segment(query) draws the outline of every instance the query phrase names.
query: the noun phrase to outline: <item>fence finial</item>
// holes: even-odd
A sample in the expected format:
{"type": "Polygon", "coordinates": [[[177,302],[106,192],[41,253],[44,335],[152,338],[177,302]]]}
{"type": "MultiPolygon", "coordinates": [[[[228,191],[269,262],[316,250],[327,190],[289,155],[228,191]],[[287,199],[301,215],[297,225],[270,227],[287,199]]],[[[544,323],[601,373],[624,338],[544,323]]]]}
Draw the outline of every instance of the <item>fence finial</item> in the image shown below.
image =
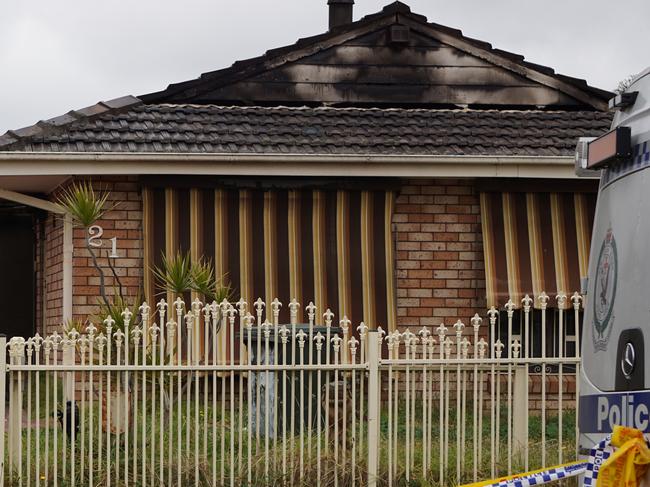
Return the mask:
{"type": "Polygon", "coordinates": [[[132,318],[133,314],[130,310],[129,308],[125,308],[122,312],[121,315],[123,318],[125,327],[128,327],[132,318]]]}
{"type": "Polygon", "coordinates": [[[249,312],[247,312],[244,317],[244,325],[248,330],[252,329],[253,325],[254,319],[253,315],[249,312]]]}
{"type": "Polygon", "coordinates": [[[477,314],[479,313],[475,313],[475,314],[471,319],[470,321],[475,331],[478,331],[480,327],[482,322],[482,318],[477,314]]]}
{"type": "Polygon", "coordinates": [[[340,350],[342,339],[338,334],[336,334],[329,340],[332,344],[335,354],[338,354],[340,350]]]}
{"type": "Polygon", "coordinates": [[[143,320],[145,320],[148,316],[150,312],[150,307],[145,300],[139,308],[139,313],[140,311],[143,320]]]}
{"type": "Polygon", "coordinates": [[[236,305],[239,312],[240,316],[245,316],[246,312],[247,302],[242,298],[240,298],[235,305],[236,305]]]}
{"type": "Polygon", "coordinates": [[[496,355],[497,358],[501,358],[504,347],[504,345],[499,338],[494,344],[495,351],[496,355]]]}
{"type": "Polygon", "coordinates": [[[454,327],[456,331],[456,336],[459,337],[461,336],[463,331],[465,327],[464,323],[459,319],[454,325],[454,327]]]}
{"type": "Polygon", "coordinates": [[[189,331],[192,329],[194,320],[194,317],[192,313],[189,312],[185,314],[184,318],[187,330],[189,331]]]}
{"type": "Polygon", "coordinates": [[[436,329],[437,334],[439,337],[439,343],[442,345],[444,341],[444,338],[448,330],[448,328],[443,324],[445,323],[441,323],[436,329]]]}
{"type": "Polygon", "coordinates": [[[571,298],[573,305],[574,309],[577,311],[579,310],[581,301],[583,300],[582,296],[577,292],[574,292],[574,293],[571,298]]]}
{"type": "Polygon", "coordinates": [[[348,316],[343,316],[343,317],[339,322],[340,327],[345,335],[347,334],[349,329],[349,324],[350,326],[351,322],[347,317],[348,316]]]}
{"type": "Polygon", "coordinates": [[[498,314],[498,312],[494,306],[491,306],[487,313],[489,317],[490,325],[495,325],[498,314]]]}
{"type": "Polygon", "coordinates": [[[308,305],[304,309],[308,312],[308,316],[309,324],[313,325],[315,317],[315,313],[317,310],[317,308],[314,303],[310,301],[308,305]]]}
{"type": "Polygon", "coordinates": [[[539,295],[538,299],[540,302],[540,306],[543,310],[547,308],[547,304],[549,299],[549,296],[544,292],[543,292],[539,295]]]}
{"type": "Polygon", "coordinates": [[[302,328],[296,333],[296,337],[298,340],[299,348],[302,349],[304,348],[305,340],[305,338],[307,335],[302,328]]]}
{"type": "Polygon", "coordinates": [[[464,337],[461,343],[461,348],[462,356],[463,360],[468,358],[469,348],[471,344],[467,337],[464,337]]]}
{"type": "Polygon", "coordinates": [[[447,360],[451,358],[451,351],[453,343],[453,341],[448,337],[447,337],[444,342],[444,349],[447,360]]]}
{"type": "Polygon", "coordinates": [[[335,315],[334,314],[329,307],[327,309],[323,315],[323,316],[325,320],[325,324],[327,327],[331,327],[332,321],[335,315]]]}
{"type": "Polygon", "coordinates": [[[179,295],[174,302],[176,313],[178,317],[182,316],[183,308],[185,304],[182,298],[179,295]]]}
{"type": "Polygon", "coordinates": [[[315,344],[316,342],[316,347],[317,351],[321,351],[322,349],[322,344],[324,340],[325,342],[325,337],[322,335],[320,331],[313,337],[315,344]]]}
{"type": "Polygon", "coordinates": [[[288,342],[288,336],[290,332],[287,326],[283,324],[279,329],[279,334],[281,338],[281,343],[283,344],[287,344],[288,342]]]}
{"type": "Polygon", "coordinates": [[[349,347],[352,357],[356,356],[357,349],[359,342],[360,341],[355,338],[357,337],[352,336],[348,342],[349,347]]]}
{"type": "Polygon", "coordinates": [[[164,320],[164,316],[165,316],[168,305],[165,299],[163,298],[158,302],[157,306],[159,314],[162,320],[164,320]]]}
{"type": "Polygon", "coordinates": [[[483,337],[481,338],[478,343],[478,350],[479,358],[483,359],[484,357],[485,359],[485,353],[487,348],[487,344],[483,337]]]}
{"type": "Polygon", "coordinates": [[[195,315],[197,315],[199,314],[203,304],[199,298],[197,297],[193,300],[192,305],[192,309],[195,315]]]}
{"type": "MultiPolygon", "coordinates": [[[[131,336],[134,343],[136,347],[139,345],[142,335],[142,331],[141,327],[137,326],[135,326],[131,331],[131,336]]],[[[168,323],[168,328],[170,325],[170,323],[174,323],[174,328],[175,326],[175,322],[171,321],[173,322],[168,323]]]]}

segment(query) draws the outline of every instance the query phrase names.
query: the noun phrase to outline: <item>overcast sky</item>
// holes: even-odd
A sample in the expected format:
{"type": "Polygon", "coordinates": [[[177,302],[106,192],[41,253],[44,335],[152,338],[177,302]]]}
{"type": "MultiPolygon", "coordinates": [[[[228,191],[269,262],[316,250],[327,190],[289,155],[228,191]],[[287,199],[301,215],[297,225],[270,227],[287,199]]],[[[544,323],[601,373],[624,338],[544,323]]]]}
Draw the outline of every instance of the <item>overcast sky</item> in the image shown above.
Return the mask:
{"type": "MultiPolygon", "coordinates": [[[[229,66],[233,61],[263,54],[265,50],[293,43],[299,38],[321,33],[327,29],[327,0],[1,0],[0,29],[0,133],[20,127],[104,100],[128,94],[138,95],[163,89],[170,83],[195,78],[202,72],[229,66]]],[[[617,2],[595,0],[410,0],[411,9],[434,22],[461,29],[465,35],[489,42],[495,47],[525,55],[527,60],[552,67],[560,73],[585,79],[592,85],[611,90],[617,86],[618,81],[650,65],[648,33],[650,0],[628,0],[617,2]]],[[[378,11],[388,0],[356,0],[354,19],[378,11]]]]}

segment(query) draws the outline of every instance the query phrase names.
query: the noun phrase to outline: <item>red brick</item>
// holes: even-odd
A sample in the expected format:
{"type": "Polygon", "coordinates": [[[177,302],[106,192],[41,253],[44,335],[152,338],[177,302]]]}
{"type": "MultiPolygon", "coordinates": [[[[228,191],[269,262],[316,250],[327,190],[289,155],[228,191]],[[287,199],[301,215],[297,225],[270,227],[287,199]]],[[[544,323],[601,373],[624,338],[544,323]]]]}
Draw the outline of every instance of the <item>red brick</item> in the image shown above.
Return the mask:
{"type": "Polygon", "coordinates": [[[420,280],[416,279],[398,279],[397,284],[399,287],[404,288],[418,288],[420,285],[420,280]]]}
{"type": "Polygon", "coordinates": [[[408,234],[408,240],[411,241],[429,241],[432,239],[433,235],[432,233],[420,232],[414,232],[408,234]]]}
{"type": "Polygon", "coordinates": [[[398,242],[395,249],[400,250],[406,251],[413,250],[420,250],[421,244],[420,242],[398,242]]]}
{"type": "Polygon", "coordinates": [[[441,251],[446,250],[447,244],[444,242],[421,242],[421,248],[422,250],[433,251],[441,251]]]}
{"type": "Polygon", "coordinates": [[[458,215],[454,214],[444,213],[440,213],[442,214],[436,214],[434,220],[435,222],[440,223],[454,223],[458,222],[458,215]]]}
{"type": "Polygon", "coordinates": [[[425,269],[423,270],[407,270],[409,278],[429,279],[433,278],[433,272],[434,271],[425,269]]]}
{"type": "Polygon", "coordinates": [[[422,316],[427,317],[432,315],[433,309],[431,308],[409,308],[407,312],[408,317],[409,316],[418,316],[418,317],[422,316]]]}
{"type": "Polygon", "coordinates": [[[432,290],[430,289],[408,289],[407,292],[407,296],[413,298],[430,298],[432,295],[432,290]]]}
{"type": "Polygon", "coordinates": [[[433,252],[427,251],[412,251],[408,253],[408,259],[411,260],[431,260],[433,257],[433,252]]]}
{"type": "Polygon", "coordinates": [[[395,229],[396,227],[397,232],[415,232],[419,231],[421,227],[419,224],[415,223],[397,223],[399,224],[395,224],[395,229]]]}
{"type": "Polygon", "coordinates": [[[434,271],[434,278],[439,279],[457,279],[459,274],[458,271],[454,270],[438,270],[434,271]]]}
{"type": "Polygon", "coordinates": [[[426,213],[412,213],[407,215],[408,221],[411,222],[430,223],[434,221],[434,219],[435,215],[426,213]]]}
{"type": "Polygon", "coordinates": [[[435,198],[431,195],[411,195],[408,199],[409,204],[433,204],[433,198],[435,198]]]}

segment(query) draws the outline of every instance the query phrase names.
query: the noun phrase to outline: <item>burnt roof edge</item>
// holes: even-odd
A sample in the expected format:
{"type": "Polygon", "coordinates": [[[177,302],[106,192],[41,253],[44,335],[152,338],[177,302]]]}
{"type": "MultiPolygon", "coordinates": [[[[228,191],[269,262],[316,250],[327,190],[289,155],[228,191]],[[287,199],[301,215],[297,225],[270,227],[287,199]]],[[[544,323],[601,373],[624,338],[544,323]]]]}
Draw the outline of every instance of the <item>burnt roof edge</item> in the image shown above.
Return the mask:
{"type": "Polygon", "coordinates": [[[177,102],[187,102],[184,98],[196,96],[206,89],[232,84],[265,71],[299,59],[347,41],[379,26],[376,25],[390,19],[400,23],[400,17],[404,17],[426,29],[440,32],[515,64],[521,68],[549,77],[572,88],[564,92],[572,96],[571,91],[578,90],[595,99],[591,102],[580,101],[597,110],[606,110],[606,104],[613,93],[587,84],[586,80],[556,73],[553,68],[530,62],[522,55],[493,47],[490,43],[466,36],[461,30],[428,21],[427,17],[412,12],[406,4],[398,1],[387,5],[381,11],[367,15],[356,21],[328,32],[300,39],[293,44],[267,50],[263,55],[245,60],[237,61],[229,67],[201,74],[198,78],[171,84],[163,90],[139,96],[145,103],[177,102]]]}

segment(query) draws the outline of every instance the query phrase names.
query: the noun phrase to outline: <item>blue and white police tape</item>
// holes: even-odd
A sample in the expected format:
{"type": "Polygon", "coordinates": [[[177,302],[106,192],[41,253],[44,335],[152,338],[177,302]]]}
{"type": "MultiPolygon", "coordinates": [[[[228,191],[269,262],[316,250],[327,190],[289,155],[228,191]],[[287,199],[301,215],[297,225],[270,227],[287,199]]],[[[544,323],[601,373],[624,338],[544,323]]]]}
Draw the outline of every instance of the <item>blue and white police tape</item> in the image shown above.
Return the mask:
{"type": "Polygon", "coordinates": [[[595,487],[600,468],[605,461],[611,456],[613,449],[611,446],[611,435],[608,435],[606,438],[593,447],[587,460],[567,463],[524,473],[506,476],[495,479],[465,485],[461,487],[529,487],[542,485],[585,473],[584,478],[583,487],[595,487]]]}
{"type": "Polygon", "coordinates": [[[588,467],[588,461],[579,461],[559,465],[551,467],[514,475],[506,476],[499,478],[465,485],[462,487],[526,487],[542,485],[548,483],[575,476],[586,472],[588,467]]]}

